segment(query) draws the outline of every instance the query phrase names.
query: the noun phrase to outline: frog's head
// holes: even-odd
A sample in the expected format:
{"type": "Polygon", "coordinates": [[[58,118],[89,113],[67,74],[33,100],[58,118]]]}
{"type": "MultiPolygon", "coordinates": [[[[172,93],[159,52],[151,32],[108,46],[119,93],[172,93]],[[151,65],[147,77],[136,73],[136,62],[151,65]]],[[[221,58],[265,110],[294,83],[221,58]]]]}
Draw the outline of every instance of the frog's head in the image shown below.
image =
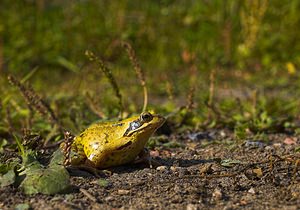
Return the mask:
{"type": "Polygon", "coordinates": [[[134,136],[138,139],[137,140],[142,138],[144,139],[148,139],[158,128],[162,126],[166,119],[162,116],[157,114],[153,114],[149,112],[144,112],[140,114],[140,116],[134,118],[130,118],[133,119],[129,122],[128,127],[123,136],[126,137],[134,136]]]}

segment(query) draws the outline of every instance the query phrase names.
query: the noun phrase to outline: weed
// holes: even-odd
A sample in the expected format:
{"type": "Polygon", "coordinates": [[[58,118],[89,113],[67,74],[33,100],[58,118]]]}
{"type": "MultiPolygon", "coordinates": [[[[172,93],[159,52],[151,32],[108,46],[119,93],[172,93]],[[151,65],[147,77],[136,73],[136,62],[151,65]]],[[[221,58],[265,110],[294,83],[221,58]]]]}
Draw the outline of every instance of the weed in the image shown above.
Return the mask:
{"type": "Polygon", "coordinates": [[[123,47],[125,48],[128,54],[130,60],[133,66],[137,76],[143,89],[144,97],[144,103],[143,105],[142,112],[146,111],[148,102],[148,94],[145,77],[144,72],[143,72],[139,63],[137,59],[136,54],[134,50],[131,45],[127,42],[122,42],[123,47]]]}
{"type": "Polygon", "coordinates": [[[28,87],[22,84],[21,82],[11,75],[7,78],[11,84],[19,89],[22,95],[26,101],[28,105],[30,110],[35,110],[47,119],[49,119],[52,124],[57,125],[60,129],[62,128],[58,119],[46,101],[41,98],[31,87],[28,87]]]}

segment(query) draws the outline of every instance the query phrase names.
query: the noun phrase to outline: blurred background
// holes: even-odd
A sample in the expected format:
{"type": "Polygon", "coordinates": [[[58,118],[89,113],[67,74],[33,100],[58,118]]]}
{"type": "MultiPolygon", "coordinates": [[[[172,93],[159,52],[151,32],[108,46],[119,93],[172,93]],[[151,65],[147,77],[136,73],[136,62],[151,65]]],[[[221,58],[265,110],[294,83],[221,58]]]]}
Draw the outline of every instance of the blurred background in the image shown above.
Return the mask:
{"type": "Polygon", "coordinates": [[[180,124],[202,127],[226,126],[235,129],[246,129],[250,120],[253,132],[281,128],[295,130],[299,116],[299,101],[300,29],[300,0],[234,0],[191,0],[181,1],[167,0],[155,1],[121,0],[117,1],[95,0],[64,1],[60,0],[0,0],[0,29],[1,119],[2,132],[12,129],[28,126],[28,118],[36,119],[33,128],[38,130],[51,128],[43,123],[43,118],[27,107],[17,88],[8,84],[7,79],[8,74],[16,76],[22,83],[30,85],[42,97],[47,101],[66,127],[75,131],[100,118],[107,118],[118,115],[118,103],[110,84],[97,65],[89,60],[85,55],[85,50],[91,50],[102,60],[112,72],[121,92],[126,114],[140,112],[143,104],[143,92],[126,52],[120,45],[120,41],[128,41],[135,50],[138,60],[145,74],[149,95],[149,107],[166,114],[188,103],[193,104],[187,109],[192,113],[190,118],[185,118],[180,124]]]}

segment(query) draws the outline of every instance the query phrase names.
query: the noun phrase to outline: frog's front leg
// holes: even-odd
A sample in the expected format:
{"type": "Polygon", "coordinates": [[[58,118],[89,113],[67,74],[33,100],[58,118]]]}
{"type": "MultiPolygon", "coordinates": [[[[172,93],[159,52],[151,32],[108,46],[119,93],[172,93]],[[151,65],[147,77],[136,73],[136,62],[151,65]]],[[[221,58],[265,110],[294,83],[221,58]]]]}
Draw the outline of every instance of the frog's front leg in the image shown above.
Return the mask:
{"type": "Polygon", "coordinates": [[[161,163],[157,161],[152,158],[148,149],[146,148],[144,148],[139,154],[137,158],[134,162],[136,164],[140,163],[144,163],[148,164],[150,168],[157,167],[161,165],[161,163]]]}

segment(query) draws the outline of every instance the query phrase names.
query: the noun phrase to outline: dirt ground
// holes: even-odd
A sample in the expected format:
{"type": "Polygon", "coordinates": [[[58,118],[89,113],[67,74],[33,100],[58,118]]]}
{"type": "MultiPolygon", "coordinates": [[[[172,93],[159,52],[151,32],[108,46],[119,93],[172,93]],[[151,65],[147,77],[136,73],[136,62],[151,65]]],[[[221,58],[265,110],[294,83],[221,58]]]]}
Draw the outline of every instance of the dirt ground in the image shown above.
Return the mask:
{"type": "Polygon", "coordinates": [[[74,189],[69,193],[50,196],[46,195],[25,196],[21,191],[13,187],[7,187],[0,189],[0,209],[12,209],[18,204],[27,203],[33,209],[185,209],[189,210],[200,209],[300,209],[300,180],[298,167],[300,158],[300,154],[297,150],[299,146],[300,140],[299,136],[289,136],[285,134],[269,134],[269,142],[247,140],[240,143],[233,140],[232,133],[226,130],[211,130],[213,131],[185,133],[168,137],[169,139],[178,143],[183,146],[173,148],[167,147],[161,147],[150,152],[153,158],[161,164],[161,166],[150,168],[144,164],[132,164],[111,169],[109,174],[104,177],[96,177],[86,172],[73,170],[71,180],[74,189]]]}

